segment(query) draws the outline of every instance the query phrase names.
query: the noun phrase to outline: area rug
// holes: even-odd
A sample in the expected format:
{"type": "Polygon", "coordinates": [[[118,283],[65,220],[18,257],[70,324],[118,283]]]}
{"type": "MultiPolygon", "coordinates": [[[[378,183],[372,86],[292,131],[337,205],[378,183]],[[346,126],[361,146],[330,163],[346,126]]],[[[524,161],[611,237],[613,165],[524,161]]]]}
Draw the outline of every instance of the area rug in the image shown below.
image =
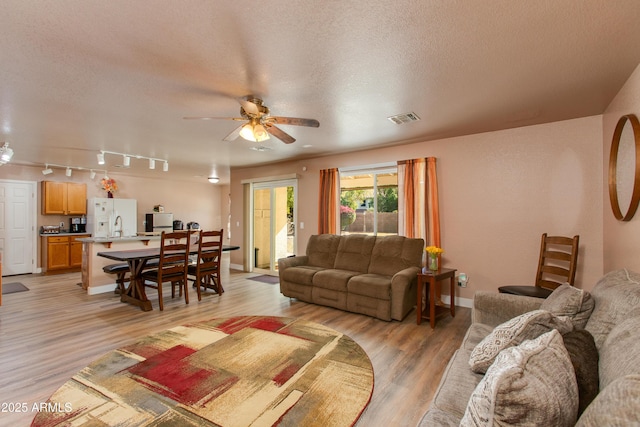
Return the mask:
{"type": "Polygon", "coordinates": [[[45,406],[46,412],[38,412],[31,426],[137,426],[141,425],[194,426],[353,426],[369,402],[373,391],[374,375],[370,360],[362,348],[350,338],[339,332],[317,323],[297,319],[277,317],[245,316],[230,318],[223,318],[181,326],[144,338],[134,344],[110,352],[75,375],[55,392],[45,406]]]}
{"type": "Polygon", "coordinates": [[[258,276],[249,277],[246,279],[256,281],[263,283],[272,284],[279,284],[279,277],[277,276],[265,275],[260,275],[258,276]]]}
{"type": "Polygon", "coordinates": [[[21,283],[17,282],[9,282],[11,283],[2,284],[2,294],[10,294],[20,292],[27,291],[30,289],[21,283]]]}

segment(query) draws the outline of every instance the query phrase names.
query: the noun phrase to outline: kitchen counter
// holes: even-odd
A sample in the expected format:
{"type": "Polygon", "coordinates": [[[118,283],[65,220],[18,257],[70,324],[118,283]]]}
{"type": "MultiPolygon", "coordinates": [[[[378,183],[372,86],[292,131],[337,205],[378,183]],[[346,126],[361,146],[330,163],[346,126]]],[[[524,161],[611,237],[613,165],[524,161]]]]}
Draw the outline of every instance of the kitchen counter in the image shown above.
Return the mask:
{"type": "Polygon", "coordinates": [[[96,237],[82,238],[77,240],[84,243],[109,243],[129,241],[151,241],[160,240],[160,235],[155,235],[141,236],[136,236],[114,237],[96,237]]]}
{"type": "Polygon", "coordinates": [[[40,232],[39,235],[41,237],[46,237],[65,236],[88,235],[91,235],[88,233],[82,233],[76,232],[78,233],[74,233],[67,231],[63,231],[65,232],[55,233],[44,233],[40,232]]]}

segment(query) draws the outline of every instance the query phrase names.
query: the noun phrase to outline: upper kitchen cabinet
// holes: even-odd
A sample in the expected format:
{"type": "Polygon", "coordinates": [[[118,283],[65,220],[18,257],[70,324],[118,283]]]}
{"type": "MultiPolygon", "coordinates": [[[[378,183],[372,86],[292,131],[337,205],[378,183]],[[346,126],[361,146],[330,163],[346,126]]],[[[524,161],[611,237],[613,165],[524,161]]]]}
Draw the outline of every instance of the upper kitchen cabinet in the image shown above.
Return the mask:
{"type": "Polygon", "coordinates": [[[86,201],[87,193],[86,184],[82,183],[66,182],[62,182],[42,181],[42,206],[43,214],[68,215],[86,215],[86,201]]]}

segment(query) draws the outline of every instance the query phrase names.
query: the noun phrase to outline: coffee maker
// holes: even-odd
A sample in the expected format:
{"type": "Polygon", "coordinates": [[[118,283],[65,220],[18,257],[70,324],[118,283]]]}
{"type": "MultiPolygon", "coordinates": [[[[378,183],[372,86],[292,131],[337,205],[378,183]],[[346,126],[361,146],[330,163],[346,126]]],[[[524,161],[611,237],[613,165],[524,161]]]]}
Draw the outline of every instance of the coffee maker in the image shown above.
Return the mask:
{"type": "Polygon", "coordinates": [[[72,217],[70,220],[70,232],[73,233],[85,233],[86,231],[86,217],[72,217]]]}

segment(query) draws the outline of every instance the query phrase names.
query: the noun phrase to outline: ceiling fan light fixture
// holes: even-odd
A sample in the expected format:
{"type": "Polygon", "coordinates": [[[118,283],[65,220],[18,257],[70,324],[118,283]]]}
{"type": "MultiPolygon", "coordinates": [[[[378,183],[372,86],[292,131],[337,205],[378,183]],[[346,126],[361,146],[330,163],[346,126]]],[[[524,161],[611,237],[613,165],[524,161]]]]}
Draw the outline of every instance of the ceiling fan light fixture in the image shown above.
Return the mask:
{"type": "Polygon", "coordinates": [[[217,183],[219,182],[219,178],[216,176],[210,176],[208,179],[209,182],[213,184],[217,183]]]}
{"type": "Polygon", "coordinates": [[[256,142],[252,124],[250,123],[246,123],[242,128],[239,134],[242,138],[249,141],[256,142]]]}
{"type": "Polygon", "coordinates": [[[253,127],[253,132],[255,139],[256,142],[261,142],[270,139],[269,135],[266,130],[264,126],[262,124],[258,124],[253,127]]]}

